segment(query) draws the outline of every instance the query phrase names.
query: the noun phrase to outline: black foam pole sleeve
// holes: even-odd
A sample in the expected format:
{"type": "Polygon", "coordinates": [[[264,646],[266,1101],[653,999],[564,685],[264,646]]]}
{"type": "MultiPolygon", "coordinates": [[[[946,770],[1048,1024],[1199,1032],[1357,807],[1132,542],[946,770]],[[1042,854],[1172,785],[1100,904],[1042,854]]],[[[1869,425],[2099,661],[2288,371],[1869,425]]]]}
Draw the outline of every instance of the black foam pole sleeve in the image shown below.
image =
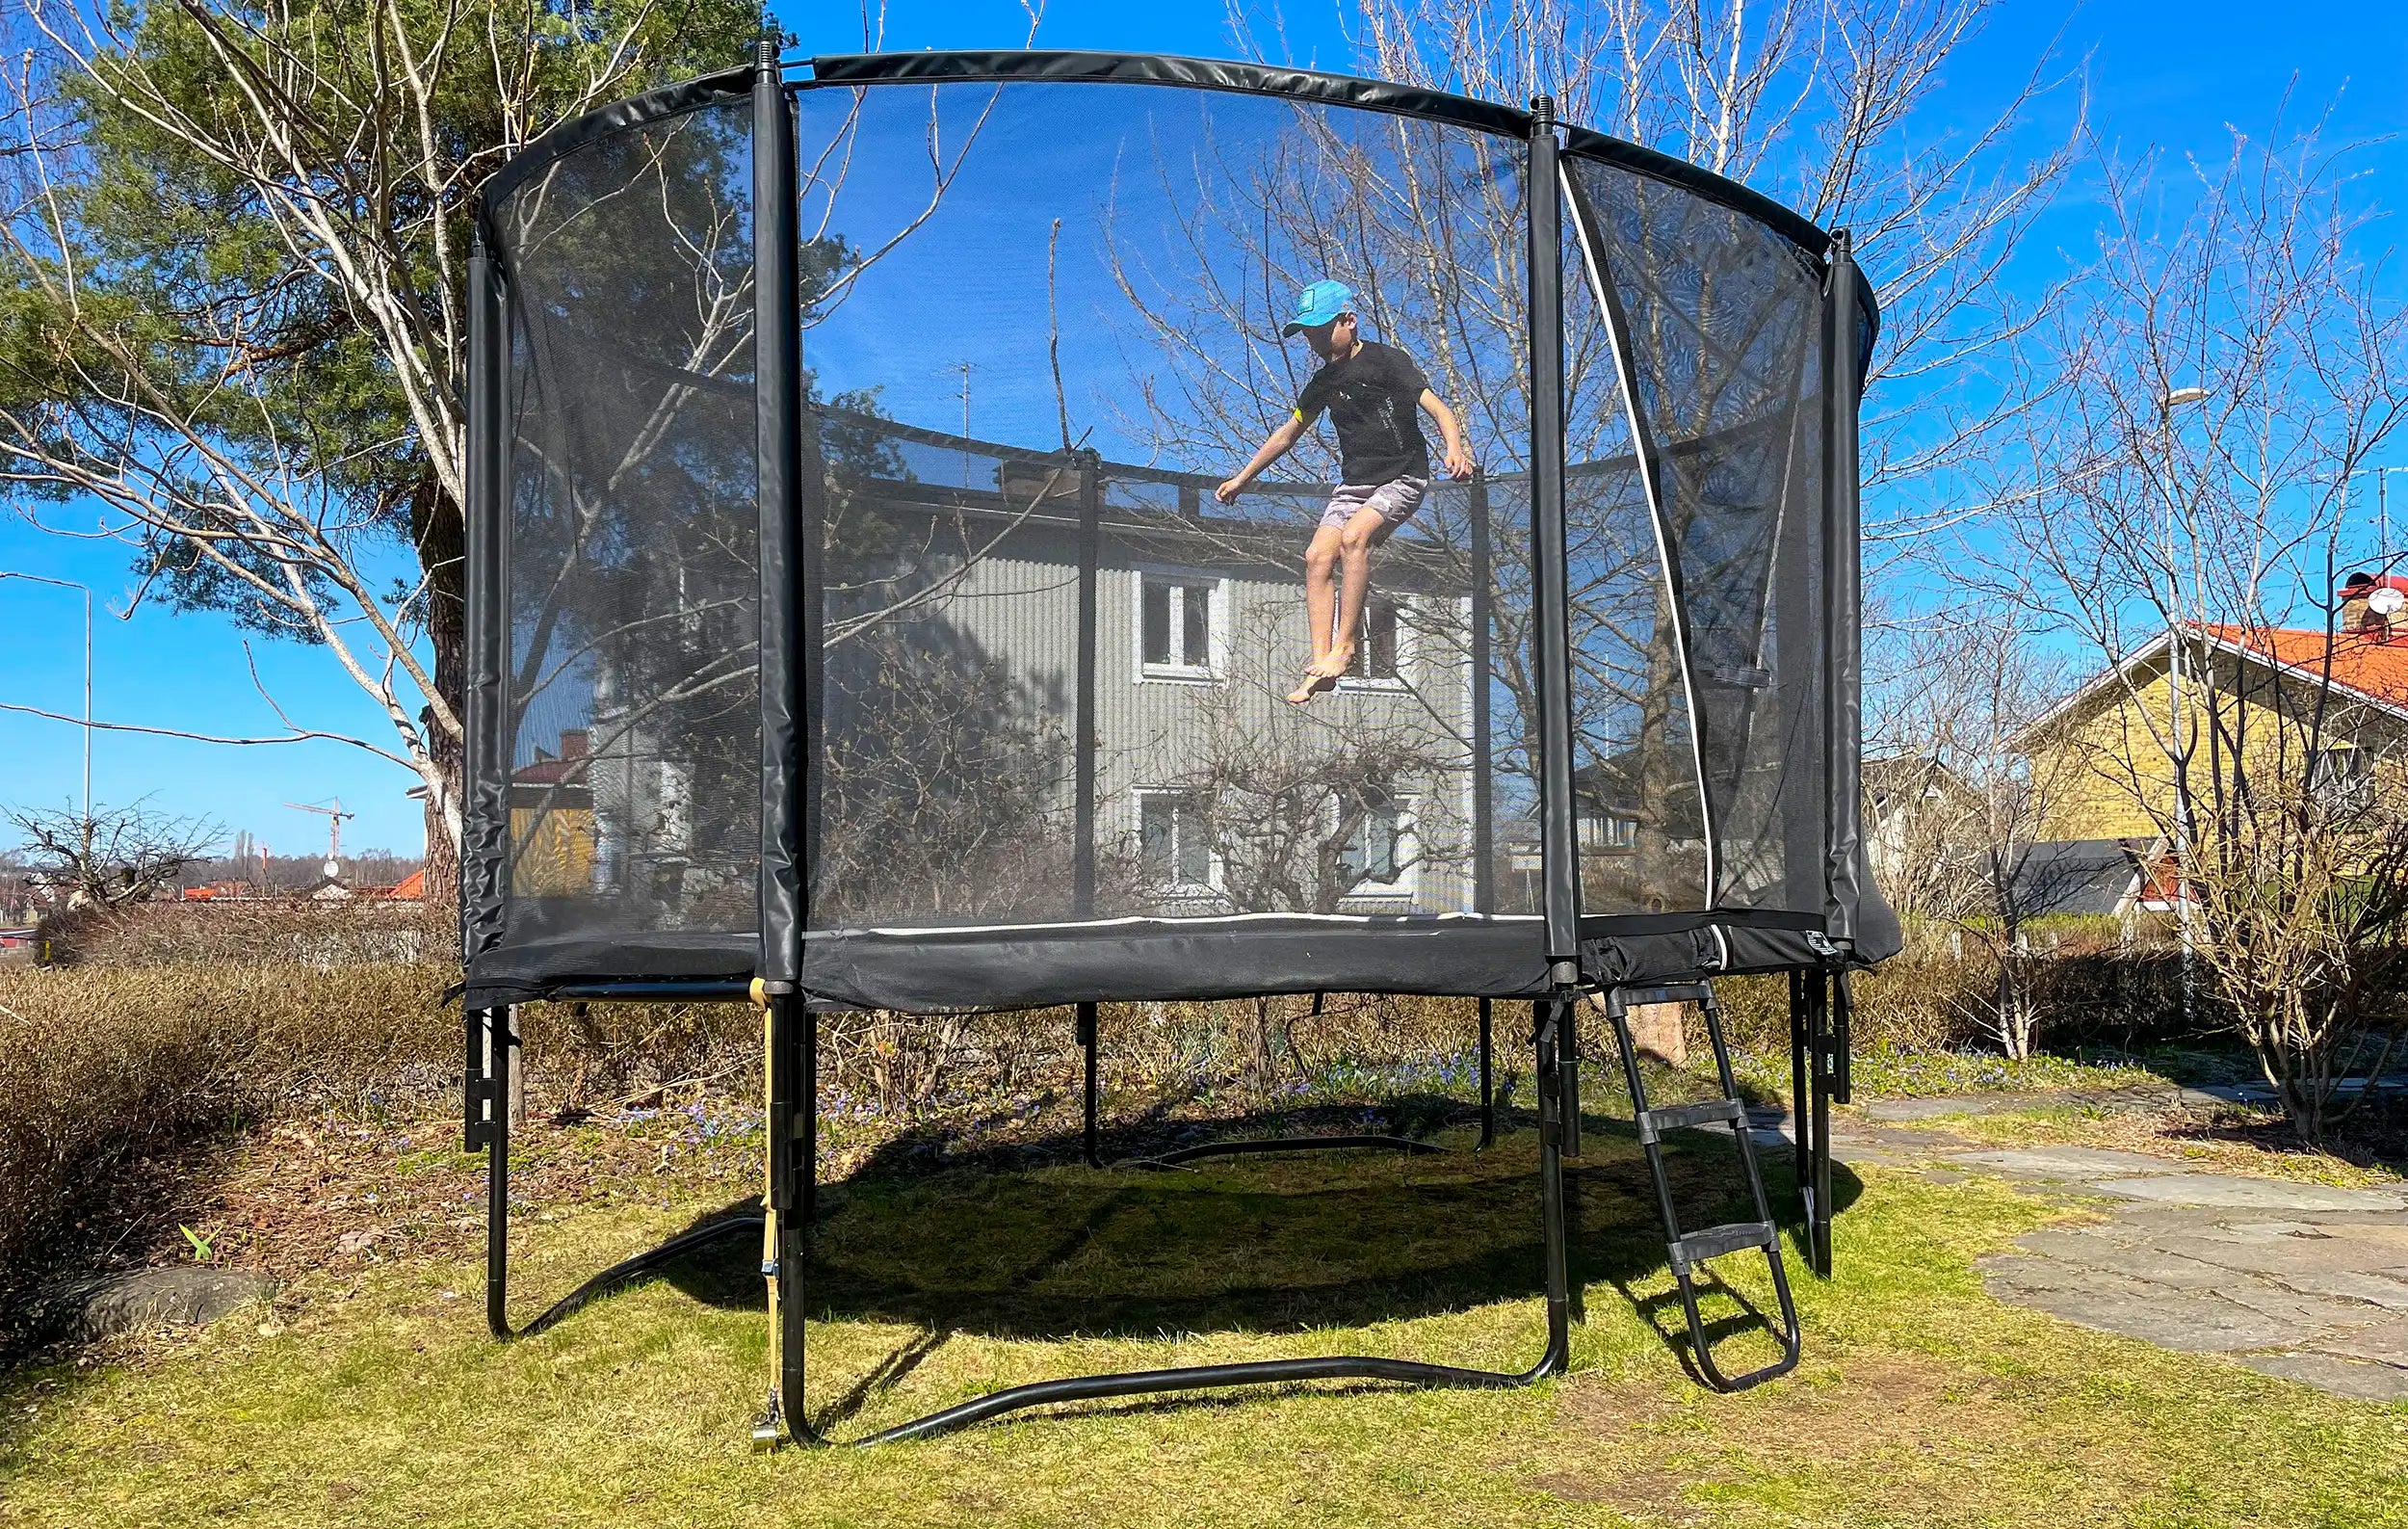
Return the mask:
{"type": "Polygon", "coordinates": [[[798,978],[803,919],[801,864],[802,708],[798,590],[801,572],[801,375],[798,271],[798,171],[794,123],[772,39],[759,43],[752,92],[756,450],[759,514],[761,761],[758,976],[766,982],[791,984],[798,978]]]}
{"type": "Polygon", "coordinates": [[[1832,235],[1825,291],[1825,548],[1827,807],[1825,843],[1826,932],[1834,941],[1852,942],[1856,937],[1861,886],[1861,571],[1858,431],[1863,370],[1857,352],[1859,330],[1859,284],[1849,235],[1843,229],[1832,235]]]}
{"type": "Polygon", "coordinates": [[[1536,656],[1539,672],[1539,737],[1544,924],[1550,963],[1571,962],[1578,959],[1578,857],[1573,783],[1567,554],[1563,484],[1565,442],[1560,255],[1562,235],[1557,145],[1552,98],[1533,100],[1528,182],[1531,526],[1536,594],[1536,656]]]}

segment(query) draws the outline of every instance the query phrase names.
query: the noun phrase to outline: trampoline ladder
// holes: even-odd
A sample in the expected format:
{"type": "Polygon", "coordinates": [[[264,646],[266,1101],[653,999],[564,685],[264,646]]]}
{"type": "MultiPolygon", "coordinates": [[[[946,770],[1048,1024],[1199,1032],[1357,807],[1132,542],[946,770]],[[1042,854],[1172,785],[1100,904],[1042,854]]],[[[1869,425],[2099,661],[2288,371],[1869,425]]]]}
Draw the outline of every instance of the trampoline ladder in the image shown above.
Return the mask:
{"type": "Polygon", "coordinates": [[[1711,982],[1610,989],[1605,995],[1635,1111],[1638,1138],[1649,1166],[1666,1236],[1669,1264],[1676,1281],[1699,1372],[1714,1388],[1727,1392],[1744,1389],[1789,1372],[1800,1356],[1800,1327],[1784,1267],[1778,1229],[1771,1213],[1749,1135],[1743,1101],[1740,1098],[1711,982]],[[1762,1368],[1728,1378],[1715,1363],[1700,1311],[1694,1277],[1699,1266],[1719,1255],[1760,1248],[1767,1261],[1782,1321],[1774,1332],[1783,1356],[1762,1368]],[[1628,1012],[1632,1005],[1695,1001],[1701,1008],[1714,1052],[1723,1097],[1688,1104],[1651,1108],[1629,1026],[1628,1012]],[[1665,1131],[1718,1124],[1731,1128],[1751,1196],[1756,1219],[1683,1233],[1661,1147],[1665,1131]]]}

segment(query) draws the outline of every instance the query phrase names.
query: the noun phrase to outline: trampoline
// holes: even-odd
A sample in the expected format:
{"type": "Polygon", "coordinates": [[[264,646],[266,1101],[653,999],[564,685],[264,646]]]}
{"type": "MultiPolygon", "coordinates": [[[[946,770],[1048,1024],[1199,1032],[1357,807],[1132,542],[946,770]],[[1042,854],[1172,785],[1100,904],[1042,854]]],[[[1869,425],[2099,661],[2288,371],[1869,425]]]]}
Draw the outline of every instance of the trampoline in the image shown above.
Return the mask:
{"type": "MultiPolygon", "coordinates": [[[[1860,820],[1857,409],[1877,311],[1845,240],[1732,182],[1552,115],[1369,80],[1217,61],[1063,52],[873,54],[781,62],[767,42],[745,66],[628,100],[553,129],[484,186],[470,268],[467,781],[463,880],[468,1146],[490,1152],[488,1321],[505,1336],[510,1006],[541,999],[753,1002],[765,1015],[768,1164],[762,1216],[775,1373],[759,1438],[817,1441],[802,1408],[819,1014],[1071,1010],[1085,1053],[1086,1156],[1097,1152],[1097,1004],[1380,991],[1477,1000],[1485,1145],[1495,1005],[1529,1014],[1538,1118],[1547,1340],[1527,1372],[1343,1357],[1079,1378],[996,1392],[873,1437],[918,1437],[1048,1402],[1314,1378],[1504,1386],[1560,1371],[1569,1351],[1561,1159],[1580,1153],[1578,1003],[1603,1008],[1632,1094],[1702,1376],[1735,1388],[1795,1363],[1798,1328],[1710,987],[1717,975],[1788,972],[1805,1246],[1829,1269],[1827,1105],[1845,1096],[1847,972],[1895,953],[1898,926],[1865,873],[1860,820]],[[1475,467],[1432,459],[1417,509],[1373,549],[1359,622],[1311,625],[1312,540],[1354,449],[1296,405],[1318,357],[1282,324],[1301,288],[1343,281],[1362,338],[1399,351],[1456,418],[1475,467]],[[1754,1249],[1771,1264],[1783,1358],[1737,1378],[1718,1370],[1696,1311],[1695,1267],[1754,1249]],[[1724,1097],[1650,1109],[1625,1018],[1636,1003],[1703,1001],[1724,1097]],[[1662,1169],[1664,1132],[1727,1126],[1758,1214],[1685,1234],[1662,1169]],[[1268,432],[1303,422],[1296,448],[1241,493],[1229,484],[1268,432]],[[1352,649],[1306,702],[1286,694],[1332,644],[1352,649]]],[[[748,1215],[612,1269],[536,1324],[703,1239],[757,1225],[748,1215]]],[[[1216,1145],[1215,1151],[1430,1144],[1353,1137],[1216,1145]]]]}

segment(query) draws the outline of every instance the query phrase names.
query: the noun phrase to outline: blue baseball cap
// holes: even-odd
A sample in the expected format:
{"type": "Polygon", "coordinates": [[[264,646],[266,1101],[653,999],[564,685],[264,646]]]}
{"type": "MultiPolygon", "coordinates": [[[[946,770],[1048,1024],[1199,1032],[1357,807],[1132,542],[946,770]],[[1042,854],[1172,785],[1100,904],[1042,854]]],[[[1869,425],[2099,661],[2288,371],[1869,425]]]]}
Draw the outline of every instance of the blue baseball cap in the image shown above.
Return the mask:
{"type": "Polygon", "coordinates": [[[1298,293],[1295,316],[1282,328],[1282,338],[1291,337],[1305,329],[1324,325],[1354,309],[1354,294],[1346,284],[1332,279],[1322,279],[1307,285],[1298,293]]]}

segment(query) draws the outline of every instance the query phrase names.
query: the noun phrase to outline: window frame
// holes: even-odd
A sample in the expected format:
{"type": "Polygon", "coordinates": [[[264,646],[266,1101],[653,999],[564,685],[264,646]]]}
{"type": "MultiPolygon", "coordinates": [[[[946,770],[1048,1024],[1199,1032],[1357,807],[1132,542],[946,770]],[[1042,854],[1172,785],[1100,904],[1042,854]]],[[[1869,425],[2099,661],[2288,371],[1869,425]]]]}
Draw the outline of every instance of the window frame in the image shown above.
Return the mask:
{"type": "MultiPolygon", "coordinates": [[[[1400,694],[1413,689],[1409,675],[1417,656],[1417,644],[1410,615],[1414,610],[1414,597],[1409,594],[1381,595],[1375,591],[1367,595],[1363,617],[1368,626],[1374,608],[1383,604],[1396,614],[1394,674],[1383,676],[1348,673],[1338,677],[1337,688],[1342,691],[1400,694]]],[[[1358,659],[1368,655],[1368,640],[1358,637],[1358,659]]]]}
{"type": "Polygon", "coordinates": [[[2375,794],[2374,762],[2371,752],[2354,741],[2309,750],[2305,776],[2310,800],[2321,810],[2334,814],[2363,812],[2372,805],[2375,794]],[[2341,772],[2333,768],[2337,762],[2345,765],[2341,772]]]}
{"type": "Polygon", "coordinates": [[[1134,565],[1131,634],[1133,672],[1137,683],[1217,684],[1227,676],[1231,581],[1226,575],[1180,566],[1149,563],[1134,565]],[[1182,615],[1186,596],[1200,590],[1207,595],[1205,663],[1157,663],[1147,659],[1145,640],[1146,594],[1150,585],[1168,585],[1183,595],[1171,614],[1170,632],[1174,647],[1184,650],[1182,615]]]}
{"type": "MultiPolygon", "coordinates": [[[[1423,847],[1419,823],[1419,809],[1424,792],[1393,791],[1386,794],[1396,821],[1394,857],[1402,861],[1393,882],[1359,882],[1340,899],[1341,905],[1359,902],[1393,902],[1400,900],[1418,904],[1422,893],[1423,847]]],[[[1329,817],[1333,831],[1342,807],[1334,789],[1329,798],[1329,817]]]]}
{"type": "Polygon", "coordinates": [[[1221,895],[1225,879],[1223,858],[1209,833],[1209,815],[1199,793],[1191,789],[1159,785],[1132,787],[1132,812],[1139,863],[1151,878],[1151,868],[1147,862],[1145,835],[1146,805],[1151,802],[1189,803],[1205,821],[1205,880],[1199,883],[1178,879],[1179,845],[1174,844],[1171,857],[1170,877],[1153,884],[1155,890],[1174,896],[1221,895]]]}

